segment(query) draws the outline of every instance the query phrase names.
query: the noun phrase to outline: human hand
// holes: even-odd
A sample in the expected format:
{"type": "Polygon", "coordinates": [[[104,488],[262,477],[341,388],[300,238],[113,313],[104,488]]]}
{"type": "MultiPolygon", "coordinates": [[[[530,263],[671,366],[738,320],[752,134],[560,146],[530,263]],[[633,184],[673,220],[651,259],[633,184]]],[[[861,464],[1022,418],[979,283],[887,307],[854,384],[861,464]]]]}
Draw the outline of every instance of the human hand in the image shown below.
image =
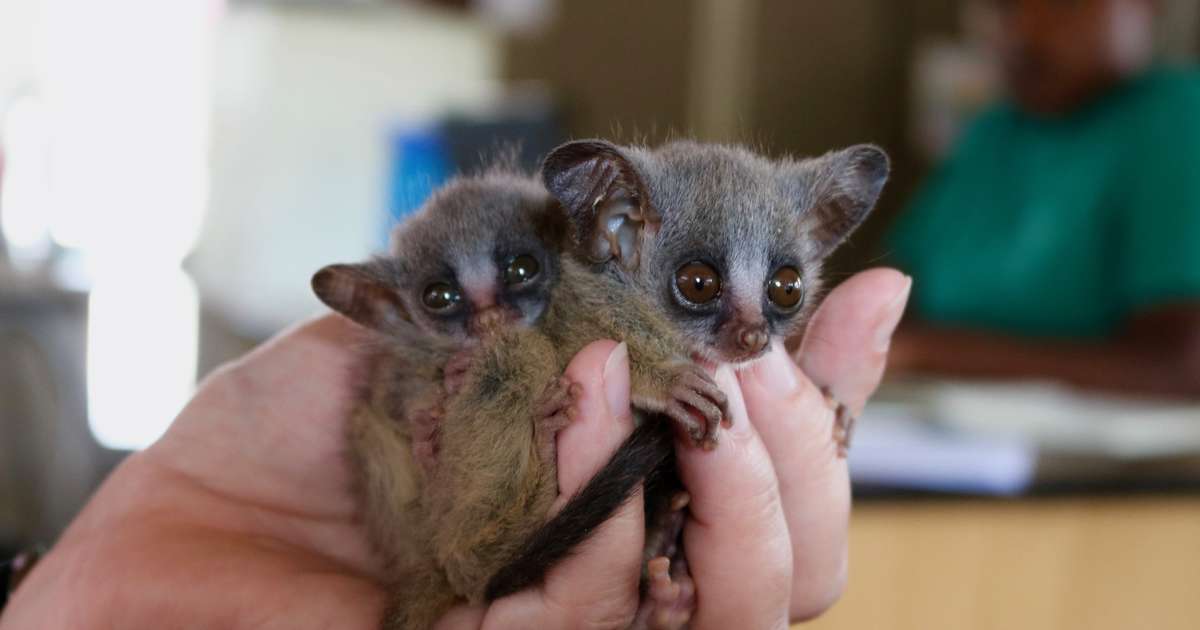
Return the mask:
{"type": "MultiPolygon", "coordinates": [[[[713,453],[685,447],[677,449],[682,478],[691,495],[690,517],[684,529],[686,557],[696,592],[696,607],[690,625],[694,628],[770,628],[817,616],[838,600],[846,578],[850,493],[848,471],[833,436],[835,414],[822,391],[823,386],[857,415],[878,385],[887,361],[889,340],[904,311],[912,279],[883,268],[855,276],[832,292],[810,324],[800,355],[800,369],[780,347],[751,369],[738,373],[723,367],[716,378],[730,396],[734,423],[713,453]]],[[[627,364],[614,360],[605,371],[607,382],[626,374],[606,407],[585,408],[584,419],[563,431],[559,446],[560,486],[567,495],[587,480],[598,466],[595,443],[610,449],[629,431],[627,364]],[[590,433],[589,439],[578,439],[579,432],[590,433]]],[[[634,500],[607,527],[636,521],[636,528],[608,538],[588,540],[586,552],[601,550],[629,572],[614,568],[602,581],[582,582],[586,569],[567,580],[562,566],[550,575],[562,589],[601,589],[596,599],[606,601],[613,621],[635,612],[637,600],[624,595],[635,591],[640,558],[631,559],[627,552],[641,549],[640,502],[634,500]]],[[[597,342],[576,357],[574,377],[592,391],[601,368],[600,355],[613,342],[597,342]]],[[[517,617],[508,617],[512,627],[533,627],[517,617]]]]}
{"type": "Polygon", "coordinates": [[[856,415],[879,384],[887,359],[888,341],[903,312],[911,280],[891,269],[868,270],[846,281],[829,295],[807,329],[797,367],[782,348],[775,347],[759,364],[738,373],[725,367],[717,371],[717,381],[729,395],[733,424],[713,452],[678,448],[679,471],[692,499],[684,536],[686,556],[697,593],[697,608],[691,622],[693,628],[772,628],[819,615],[839,598],[846,578],[850,492],[847,466],[833,438],[834,412],[820,389],[825,386],[856,415]]]}
{"type": "MultiPolygon", "coordinates": [[[[35,628],[377,628],[385,601],[380,566],[367,547],[365,531],[356,516],[344,436],[352,395],[351,371],[359,330],[339,316],[327,316],[288,331],[207,379],[161,440],[143,452],[132,454],[109,477],[54,547],[18,589],[0,621],[0,629],[35,628]]],[[[444,619],[442,627],[563,627],[568,622],[617,627],[636,606],[642,532],[641,501],[632,501],[572,558],[554,571],[540,590],[520,593],[479,610],[463,606],[444,619]]],[[[611,345],[585,349],[567,371],[584,385],[580,420],[559,441],[572,460],[559,474],[564,493],[579,487],[632,429],[628,416],[615,423],[606,411],[602,371],[611,345]]]]}
{"type": "MultiPolygon", "coordinates": [[[[16,594],[0,622],[0,630],[29,627],[375,627],[384,602],[379,567],[370,554],[349,491],[350,473],[344,458],[344,427],[350,402],[353,325],[337,317],[325,317],[284,334],[209,378],[160,442],[128,458],[108,480],[16,594]]],[[[833,415],[810,381],[796,370],[795,388],[767,386],[782,353],[777,349],[761,367],[738,376],[727,370],[718,375],[729,391],[740,391],[731,437],[711,455],[682,449],[681,469],[692,496],[693,520],[686,529],[689,561],[700,598],[695,627],[721,627],[731,617],[746,627],[768,627],[792,617],[811,616],[836,600],[845,571],[845,531],[849,500],[844,461],[837,459],[830,435],[833,415]]],[[[632,500],[572,557],[550,573],[542,589],[512,595],[485,608],[459,607],[439,627],[556,627],[576,623],[619,628],[636,611],[642,540],[641,502],[632,500]]],[[[802,355],[809,373],[858,411],[879,378],[885,354],[864,341],[887,324],[888,302],[903,304],[898,273],[866,273],[835,291],[812,324],[802,355]]],[[[628,377],[619,357],[609,365],[612,342],[597,342],[579,354],[567,372],[584,387],[580,418],[559,436],[559,483],[565,497],[585,482],[629,432],[628,377]]]]}

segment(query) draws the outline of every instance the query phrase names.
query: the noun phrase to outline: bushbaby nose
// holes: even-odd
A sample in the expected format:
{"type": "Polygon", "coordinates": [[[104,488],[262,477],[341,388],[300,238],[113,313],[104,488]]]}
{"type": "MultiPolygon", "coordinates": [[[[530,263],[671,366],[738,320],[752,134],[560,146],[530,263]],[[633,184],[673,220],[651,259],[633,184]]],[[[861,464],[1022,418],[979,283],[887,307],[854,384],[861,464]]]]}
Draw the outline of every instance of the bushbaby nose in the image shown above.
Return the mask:
{"type": "Polygon", "coordinates": [[[473,317],[474,328],[481,333],[495,330],[504,322],[505,318],[504,314],[500,308],[496,307],[490,307],[479,312],[473,317]]]}
{"type": "Polygon", "coordinates": [[[748,353],[757,353],[763,350],[766,346],[768,342],[768,335],[765,326],[746,326],[740,332],[737,337],[740,347],[748,353]]]}

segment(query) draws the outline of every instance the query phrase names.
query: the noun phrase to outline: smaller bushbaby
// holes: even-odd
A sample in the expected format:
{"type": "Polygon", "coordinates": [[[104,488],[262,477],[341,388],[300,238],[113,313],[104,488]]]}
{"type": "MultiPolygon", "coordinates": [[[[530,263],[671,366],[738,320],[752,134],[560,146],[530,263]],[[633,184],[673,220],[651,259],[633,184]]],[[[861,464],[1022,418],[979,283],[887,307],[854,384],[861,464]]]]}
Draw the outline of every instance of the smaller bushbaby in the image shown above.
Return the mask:
{"type": "MultiPolygon", "coordinates": [[[[538,259],[546,294],[532,291],[535,282],[510,269],[531,249],[526,240],[514,249],[506,239],[540,233],[536,226],[559,224],[539,212],[540,222],[517,222],[504,205],[515,199],[501,187],[490,187],[465,203],[461,186],[442,191],[427,210],[403,228],[390,257],[361,265],[336,265],[319,272],[312,284],[325,302],[358,322],[385,333],[383,358],[374,369],[370,400],[356,420],[352,442],[366,486],[365,504],[373,541],[389,555],[389,575],[396,580],[384,621],[385,628],[427,628],[459,601],[484,602],[487,581],[519,552],[530,534],[544,524],[558,491],[553,446],[557,431],[569,420],[577,388],[562,378],[566,365],[588,342],[615,337],[629,344],[632,400],[640,415],[661,414],[666,420],[642,423],[659,429],[673,423],[696,445],[714,446],[718,427],[725,418],[726,397],[692,357],[677,330],[637,289],[595,272],[571,257],[538,259]],[[492,316],[491,309],[462,304],[476,300],[474,285],[488,280],[518,295],[537,295],[536,308],[511,307],[507,317],[492,316]],[[437,420],[431,447],[426,445],[413,415],[427,415],[437,420]],[[468,356],[460,370],[447,370],[452,357],[468,356]],[[397,429],[394,418],[408,419],[409,433],[397,429]],[[433,408],[433,413],[414,414],[412,404],[433,408]],[[449,390],[433,385],[453,381],[449,390]]],[[[543,189],[539,194],[524,187],[516,205],[553,208],[551,215],[564,223],[570,218],[543,189]]],[[[541,243],[552,252],[552,239],[541,243]]]]}
{"type": "MultiPolygon", "coordinates": [[[[542,317],[559,274],[559,252],[564,232],[564,219],[538,181],[500,165],[479,176],[457,178],[433,194],[428,203],[394,230],[389,254],[358,264],[329,265],[313,276],[312,287],[321,301],[374,333],[364,337],[362,386],[349,425],[348,443],[364,520],[372,545],[384,561],[388,579],[405,588],[426,570],[433,526],[428,514],[429,495],[440,491],[430,480],[440,461],[438,439],[445,398],[458,385],[472,349],[480,337],[502,328],[528,326],[542,317]]],[[[572,390],[564,380],[548,383],[547,406],[568,403],[572,390]]],[[[540,440],[545,448],[553,448],[553,423],[543,423],[549,432],[540,440]]],[[[558,487],[553,483],[541,493],[553,497],[558,487]]],[[[563,420],[557,409],[547,409],[546,415],[563,420]]],[[[544,475],[553,482],[553,467],[544,475]]]]}
{"type": "MultiPolygon", "coordinates": [[[[745,367],[762,356],[773,341],[799,334],[817,304],[823,260],[869,215],[889,174],[887,155],[874,146],[860,145],[807,160],[771,160],[741,148],[679,141],[654,149],[615,146],[604,141],[580,141],[559,147],[543,165],[543,181],[569,214],[574,246],[585,254],[593,272],[614,295],[644,301],[668,330],[655,334],[686,340],[685,353],[713,363],[745,367]]],[[[519,559],[498,572],[489,585],[488,597],[498,597],[540,582],[545,572],[599,525],[646,479],[647,548],[649,591],[642,622],[659,628],[685,624],[692,602],[674,600],[683,590],[670,581],[688,579],[677,540],[687,496],[676,478],[671,437],[643,423],[603,469],[560,512],[529,539],[519,559]]],[[[556,295],[546,316],[551,325],[538,327],[560,348],[575,349],[590,316],[556,295]]],[[[517,347],[502,351],[504,362],[521,364],[517,347]]],[[[564,260],[564,282],[575,275],[575,264],[564,260]]],[[[638,349],[629,345],[636,378],[638,349]]],[[[637,336],[639,324],[619,331],[637,336]]],[[[527,331],[508,336],[523,339],[534,335],[527,331]]],[[[605,307],[594,297],[590,297],[596,311],[605,307]]],[[[497,386],[490,393],[508,393],[497,386]]]]}

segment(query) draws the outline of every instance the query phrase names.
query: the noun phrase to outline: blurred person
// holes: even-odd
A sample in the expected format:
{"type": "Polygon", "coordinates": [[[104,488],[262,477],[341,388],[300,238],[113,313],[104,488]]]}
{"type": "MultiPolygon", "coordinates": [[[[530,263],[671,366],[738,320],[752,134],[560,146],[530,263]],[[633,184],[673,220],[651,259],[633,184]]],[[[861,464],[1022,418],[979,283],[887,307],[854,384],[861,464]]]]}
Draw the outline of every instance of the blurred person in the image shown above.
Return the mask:
{"type": "MultiPolygon", "coordinates": [[[[160,441],[126,459],[106,481],[45,558],[27,574],[0,615],[0,630],[35,628],[376,628],[385,600],[378,559],[371,554],[351,489],[344,430],[354,389],[350,375],[357,330],[341,316],[326,316],[285,333],[209,377],[160,441]]],[[[692,498],[685,534],[688,564],[699,595],[693,628],[772,627],[819,614],[839,598],[845,579],[850,491],[846,465],[833,438],[834,413],[819,383],[858,413],[879,382],[891,334],[904,310],[911,281],[893,270],[871,270],[848,280],[831,293],[812,321],[799,368],[777,347],[752,369],[718,371],[717,380],[729,393],[734,424],[714,452],[681,449],[678,463],[692,498]]],[[[441,621],[439,628],[625,628],[637,607],[644,532],[641,501],[630,501],[538,589],[504,598],[485,608],[461,606],[441,621]]],[[[577,490],[632,429],[627,360],[612,341],[600,341],[580,351],[566,371],[583,386],[579,417],[559,435],[558,455],[571,463],[558,468],[563,497],[577,490]]]]}
{"type": "Polygon", "coordinates": [[[991,0],[1000,18],[999,47],[1009,99],[983,112],[964,133],[948,160],[938,168],[890,234],[889,244],[902,268],[915,277],[911,321],[895,336],[890,363],[898,369],[995,378],[1049,378],[1085,387],[1137,394],[1200,397],[1200,141],[1200,79],[1193,69],[1156,64],[1152,54],[1154,23],[1160,8],[1154,0],[991,0]]]}

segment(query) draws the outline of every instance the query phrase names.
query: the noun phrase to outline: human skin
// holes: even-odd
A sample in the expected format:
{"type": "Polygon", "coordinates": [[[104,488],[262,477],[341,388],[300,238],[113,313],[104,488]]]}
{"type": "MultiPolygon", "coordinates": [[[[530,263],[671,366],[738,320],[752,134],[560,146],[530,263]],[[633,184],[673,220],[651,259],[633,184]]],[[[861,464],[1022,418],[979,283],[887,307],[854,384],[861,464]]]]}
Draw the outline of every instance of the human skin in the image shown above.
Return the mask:
{"type": "Polygon", "coordinates": [[[1126,77],[1143,69],[1151,61],[1155,0],[992,0],[1000,17],[1001,32],[997,42],[1007,85],[1013,97],[1024,109],[1041,115],[1054,116],[1075,110],[1126,77]]]}
{"type": "MultiPolygon", "coordinates": [[[[344,429],[351,400],[352,343],[359,331],[342,317],[328,316],[297,326],[209,377],[160,441],[123,461],[18,590],[0,621],[0,628],[375,628],[383,606],[382,569],[371,555],[350,488],[344,429]]],[[[724,370],[716,376],[733,398],[734,427],[713,453],[681,449],[680,470],[692,496],[693,518],[686,524],[687,558],[696,583],[698,602],[693,628],[782,627],[790,620],[813,617],[834,603],[844,587],[850,494],[846,466],[832,439],[834,414],[817,384],[828,387],[857,413],[882,377],[890,337],[903,311],[911,280],[894,271],[880,269],[858,274],[833,291],[813,322],[800,355],[801,370],[777,347],[760,365],[740,373],[724,370]]],[[[441,628],[623,627],[636,612],[643,532],[641,501],[631,501],[569,559],[551,572],[542,588],[515,594],[484,607],[460,606],[439,622],[441,628]]],[[[631,430],[627,362],[614,341],[590,344],[572,361],[567,373],[584,387],[578,419],[559,435],[559,484],[564,497],[580,487],[631,430]]]]}

